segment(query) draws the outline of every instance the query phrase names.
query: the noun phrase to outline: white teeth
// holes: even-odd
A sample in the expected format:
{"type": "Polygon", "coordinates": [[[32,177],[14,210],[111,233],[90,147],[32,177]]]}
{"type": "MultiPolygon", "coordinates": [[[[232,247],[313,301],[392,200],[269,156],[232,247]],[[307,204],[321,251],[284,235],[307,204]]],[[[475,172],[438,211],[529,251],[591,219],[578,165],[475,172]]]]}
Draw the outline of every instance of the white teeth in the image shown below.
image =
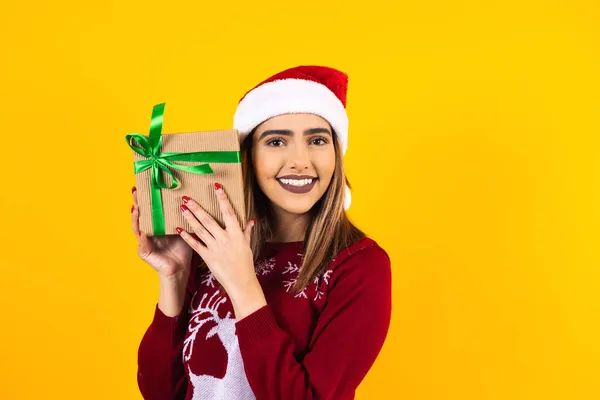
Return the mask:
{"type": "Polygon", "coordinates": [[[296,186],[304,186],[312,183],[313,179],[304,179],[300,180],[294,179],[280,179],[281,182],[285,184],[296,186]]]}

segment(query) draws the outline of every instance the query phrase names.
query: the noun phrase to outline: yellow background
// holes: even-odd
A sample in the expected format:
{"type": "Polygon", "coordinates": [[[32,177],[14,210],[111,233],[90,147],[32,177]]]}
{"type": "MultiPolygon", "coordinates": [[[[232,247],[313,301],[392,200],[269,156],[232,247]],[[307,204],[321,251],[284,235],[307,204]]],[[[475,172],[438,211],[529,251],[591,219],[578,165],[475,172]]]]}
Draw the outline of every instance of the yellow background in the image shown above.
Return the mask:
{"type": "Polygon", "coordinates": [[[341,1],[101,2],[14,1],[4,5],[0,18],[0,106],[2,133],[0,324],[0,399],[140,399],[136,381],[137,346],[150,321],[159,290],[156,274],[138,258],[130,223],[132,154],[123,137],[132,132],[147,134],[152,105],[167,102],[163,133],[229,128],[237,102],[247,89],[279,70],[301,64],[326,64],[349,72],[348,109],[351,123],[346,165],[354,191],[350,217],[389,252],[393,265],[394,293],[392,326],[382,354],[358,390],[357,399],[600,399],[600,9],[596,1],[487,1],[345,2],[341,1]]]}

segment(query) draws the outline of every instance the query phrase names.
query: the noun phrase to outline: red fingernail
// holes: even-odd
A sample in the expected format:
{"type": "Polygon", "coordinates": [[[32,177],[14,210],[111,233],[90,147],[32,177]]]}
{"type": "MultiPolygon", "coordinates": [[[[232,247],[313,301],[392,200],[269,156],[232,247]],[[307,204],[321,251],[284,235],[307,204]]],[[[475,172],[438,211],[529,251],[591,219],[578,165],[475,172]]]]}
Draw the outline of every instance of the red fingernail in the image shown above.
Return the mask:
{"type": "Polygon", "coordinates": [[[136,187],[134,185],[132,188],[132,193],[136,191],[136,187]]]}
{"type": "Polygon", "coordinates": [[[132,205],[131,212],[132,214],[135,208],[135,205],[132,205]]]}
{"type": "Polygon", "coordinates": [[[188,207],[185,205],[180,205],[181,210],[184,211],[189,211],[188,207]]]}
{"type": "Polygon", "coordinates": [[[176,230],[178,234],[181,234],[183,230],[183,229],[179,227],[176,227],[176,230]]]}
{"type": "Polygon", "coordinates": [[[256,224],[257,218],[255,218],[252,220],[253,224],[256,224]]]}
{"type": "Polygon", "coordinates": [[[138,235],[141,235],[142,232],[140,231],[142,230],[138,230],[138,235]]]}
{"type": "Polygon", "coordinates": [[[215,190],[217,190],[221,188],[221,185],[217,182],[215,182],[214,187],[215,185],[215,190]]]}
{"type": "Polygon", "coordinates": [[[187,202],[191,199],[187,196],[182,196],[182,200],[185,201],[183,202],[187,204],[187,202]]]}

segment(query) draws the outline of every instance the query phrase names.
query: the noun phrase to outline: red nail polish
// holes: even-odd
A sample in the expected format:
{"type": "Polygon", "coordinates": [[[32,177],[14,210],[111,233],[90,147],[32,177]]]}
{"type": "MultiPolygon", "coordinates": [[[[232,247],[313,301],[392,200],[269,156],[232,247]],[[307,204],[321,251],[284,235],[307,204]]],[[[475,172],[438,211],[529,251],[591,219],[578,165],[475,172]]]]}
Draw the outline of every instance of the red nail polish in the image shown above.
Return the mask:
{"type": "Polygon", "coordinates": [[[132,205],[131,212],[132,214],[135,208],[135,205],[132,205]]]}
{"type": "Polygon", "coordinates": [[[179,227],[176,227],[176,230],[178,234],[181,234],[183,230],[183,229],[179,227]]]}
{"type": "Polygon", "coordinates": [[[187,204],[187,202],[191,199],[187,196],[182,196],[182,198],[183,202],[187,204]]]}
{"type": "Polygon", "coordinates": [[[142,234],[141,230],[138,230],[138,235],[142,236],[141,235],[141,232],[142,234]]]}
{"type": "Polygon", "coordinates": [[[257,218],[255,218],[252,220],[253,224],[256,224],[257,218]]]}
{"type": "Polygon", "coordinates": [[[134,185],[132,188],[132,193],[136,191],[136,187],[134,185]]]}
{"type": "Polygon", "coordinates": [[[217,190],[221,188],[221,185],[217,182],[215,182],[214,187],[215,185],[215,190],[217,190]]]}
{"type": "Polygon", "coordinates": [[[184,211],[189,211],[188,207],[185,205],[180,205],[181,210],[184,211]]]}

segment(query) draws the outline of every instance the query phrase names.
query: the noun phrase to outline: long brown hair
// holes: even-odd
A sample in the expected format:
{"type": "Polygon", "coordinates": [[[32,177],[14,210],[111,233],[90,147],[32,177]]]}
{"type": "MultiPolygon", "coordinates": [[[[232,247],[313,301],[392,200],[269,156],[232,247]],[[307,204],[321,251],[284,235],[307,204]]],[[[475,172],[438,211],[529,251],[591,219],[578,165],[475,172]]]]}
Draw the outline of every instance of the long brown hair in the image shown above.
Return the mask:
{"type": "MultiPolygon", "coordinates": [[[[303,243],[303,260],[297,280],[293,288],[294,292],[299,293],[325,271],[332,260],[338,253],[353,243],[364,238],[365,234],[350,221],[344,209],[345,184],[352,188],[346,176],[342,157],[336,133],[332,128],[333,140],[336,160],[334,172],[329,186],[323,195],[309,211],[310,217],[303,243]]],[[[240,147],[246,205],[246,220],[257,218],[256,224],[252,229],[250,244],[253,252],[256,264],[260,252],[266,242],[272,239],[273,232],[271,228],[274,222],[269,200],[259,187],[252,162],[253,137],[257,127],[245,138],[240,147]]]]}

